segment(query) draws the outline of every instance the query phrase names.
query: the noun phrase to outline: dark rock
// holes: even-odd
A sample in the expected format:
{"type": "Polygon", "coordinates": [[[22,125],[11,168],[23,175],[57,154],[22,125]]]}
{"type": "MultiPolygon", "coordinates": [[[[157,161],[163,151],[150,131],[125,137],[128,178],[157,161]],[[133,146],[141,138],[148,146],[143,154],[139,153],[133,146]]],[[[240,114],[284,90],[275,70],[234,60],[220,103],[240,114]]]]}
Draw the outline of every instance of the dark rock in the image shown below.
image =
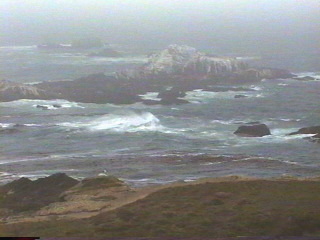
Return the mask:
{"type": "Polygon", "coordinates": [[[61,108],[62,106],[58,104],[53,104],[52,106],[55,108],[61,108]]]}
{"type": "Polygon", "coordinates": [[[6,102],[13,101],[21,99],[50,99],[58,97],[56,96],[49,91],[44,90],[35,86],[17,83],[12,82],[4,80],[0,82],[0,102],[6,102]]]}
{"type": "Polygon", "coordinates": [[[299,129],[297,132],[290,133],[289,135],[304,134],[320,134],[320,126],[311,126],[313,127],[308,127],[299,129]]]}
{"type": "Polygon", "coordinates": [[[302,81],[312,81],[316,80],[316,78],[309,76],[305,76],[303,77],[293,77],[291,78],[297,80],[302,81]]]}
{"type": "Polygon", "coordinates": [[[170,99],[165,98],[167,99],[162,99],[159,103],[162,105],[178,105],[190,103],[189,101],[183,99],[175,98],[177,99],[172,99],[168,98],[170,99]]]}
{"type": "Polygon", "coordinates": [[[308,127],[299,129],[297,132],[290,133],[289,135],[306,134],[315,134],[314,136],[305,138],[306,139],[312,142],[319,143],[320,143],[320,126],[311,126],[313,127],[308,127]]]}
{"type": "Polygon", "coordinates": [[[181,98],[186,96],[186,93],[185,92],[180,90],[176,88],[172,88],[172,89],[159,92],[158,96],[157,97],[157,98],[166,99],[172,99],[181,98]]]}
{"type": "Polygon", "coordinates": [[[58,173],[52,175],[48,177],[42,178],[32,181],[26,178],[22,178],[5,185],[0,188],[1,191],[4,196],[1,202],[2,208],[6,208],[17,212],[33,210],[39,209],[53,202],[59,201],[60,194],[74,186],[79,182],[63,173],[58,173]]]}
{"type": "Polygon", "coordinates": [[[249,125],[241,126],[233,133],[239,136],[248,137],[262,137],[267,135],[271,135],[270,129],[264,124],[256,124],[252,125],[249,125]]]}
{"type": "Polygon", "coordinates": [[[36,109],[37,108],[44,110],[49,110],[49,107],[47,106],[40,105],[36,105],[36,109]]]}
{"type": "Polygon", "coordinates": [[[147,86],[146,84],[143,85],[138,82],[121,81],[113,77],[102,74],[94,74],[72,81],[46,82],[38,84],[37,87],[44,89],[49,89],[54,92],[58,94],[60,99],[65,99],[71,101],[89,103],[95,103],[102,104],[106,103],[119,104],[132,104],[137,102],[141,102],[139,95],[147,93],[145,90],[147,86]]]}
{"type": "Polygon", "coordinates": [[[237,99],[240,98],[247,98],[249,96],[245,95],[236,95],[233,97],[237,99]]]}

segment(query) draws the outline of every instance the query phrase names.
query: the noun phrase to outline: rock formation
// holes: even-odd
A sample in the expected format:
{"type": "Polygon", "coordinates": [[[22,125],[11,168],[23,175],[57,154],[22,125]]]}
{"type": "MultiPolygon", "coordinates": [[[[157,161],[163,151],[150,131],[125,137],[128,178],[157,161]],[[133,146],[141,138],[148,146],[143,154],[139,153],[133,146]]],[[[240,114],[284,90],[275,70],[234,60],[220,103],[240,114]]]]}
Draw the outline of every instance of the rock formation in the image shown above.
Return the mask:
{"type": "Polygon", "coordinates": [[[294,76],[288,71],[280,69],[259,69],[249,68],[247,63],[236,58],[226,57],[214,57],[198,51],[194,48],[183,45],[170,45],[168,48],[160,52],[151,55],[147,64],[136,69],[117,73],[117,78],[146,79],[160,79],[164,78],[198,80],[209,80],[213,83],[218,81],[219,83],[230,82],[234,83],[253,82],[258,81],[265,78],[269,79],[276,78],[289,78],[294,76]]]}
{"type": "Polygon", "coordinates": [[[4,80],[0,81],[0,102],[12,101],[20,99],[49,99],[54,97],[54,95],[49,93],[46,91],[31,85],[21,84],[8,81],[4,80]]]}
{"type": "Polygon", "coordinates": [[[53,202],[59,201],[60,194],[74,186],[79,182],[63,173],[58,173],[44,178],[40,178],[34,181],[24,178],[19,179],[1,187],[0,186],[0,191],[4,198],[1,201],[1,208],[7,208],[14,211],[26,211],[38,209],[49,204],[53,202]]]}
{"type": "Polygon", "coordinates": [[[233,133],[239,136],[246,137],[262,137],[267,135],[271,135],[270,129],[264,124],[250,124],[252,125],[247,125],[241,126],[233,133]]]}
{"type": "Polygon", "coordinates": [[[313,142],[315,142],[320,143],[320,126],[314,126],[310,127],[302,128],[295,132],[289,134],[289,135],[306,134],[313,134],[315,135],[307,138],[305,138],[313,142]]]}
{"type": "Polygon", "coordinates": [[[194,48],[183,45],[170,45],[168,48],[160,52],[151,55],[147,64],[134,71],[128,71],[123,73],[123,75],[120,73],[119,77],[139,78],[144,78],[162,76],[167,76],[182,75],[197,79],[202,79],[214,75],[239,71],[247,68],[247,64],[234,58],[229,58],[225,57],[221,58],[216,57],[212,57],[198,51],[194,48]]]}
{"type": "MultiPolygon", "coordinates": [[[[11,101],[21,99],[63,99],[76,102],[91,103],[132,104],[142,102],[146,104],[161,104],[165,105],[189,103],[182,98],[186,91],[192,91],[196,89],[202,89],[206,91],[225,91],[230,85],[257,82],[264,78],[287,78],[292,77],[291,73],[285,70],[277,69],[259,69],[249,68],[246,63],[235,58],[211,56],[200,52],[194,48],[182,45],[170,45],[168,48],[158,53],[152,54],[147,64],[129,71],[118,72],[115,76],[107,76],[103,74],[95,74],[72,81],[45,82],[33,85],[28,85],[13,83],[6,81],[0,82],[0,101],[11,101]],[[148,92],[158,92],[162,101],[144,100],[139,96],[148,92]],[[225,89],[218,87],[216,85],[224,85],[225,89]],[[168,92],[168,86],[172,89],[168,92]]],[[[45,110],[47,107],[38,107],[45,110]]]]}

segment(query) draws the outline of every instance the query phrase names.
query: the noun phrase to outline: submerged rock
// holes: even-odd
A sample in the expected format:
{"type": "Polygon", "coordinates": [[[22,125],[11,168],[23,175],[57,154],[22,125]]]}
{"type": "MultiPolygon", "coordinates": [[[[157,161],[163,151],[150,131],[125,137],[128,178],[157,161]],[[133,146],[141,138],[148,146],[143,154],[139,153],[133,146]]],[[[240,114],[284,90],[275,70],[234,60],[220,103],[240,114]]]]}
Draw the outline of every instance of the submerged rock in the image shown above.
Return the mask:
{"type": "Polygon", "coordinates": [[[233,133],[239,136],[246,137],[262,137],[267,135],[271,135],[270,129],[269,129],[267,125],[263,124],[254,124],[250,125],[247,125],[241,126],[233,133]]]}
{"type": "Polygon", "coordinates": [[[233,97],[237,99],[242,98],[247,98],[249,96],[245,95],[236,95],[233,97]]]}

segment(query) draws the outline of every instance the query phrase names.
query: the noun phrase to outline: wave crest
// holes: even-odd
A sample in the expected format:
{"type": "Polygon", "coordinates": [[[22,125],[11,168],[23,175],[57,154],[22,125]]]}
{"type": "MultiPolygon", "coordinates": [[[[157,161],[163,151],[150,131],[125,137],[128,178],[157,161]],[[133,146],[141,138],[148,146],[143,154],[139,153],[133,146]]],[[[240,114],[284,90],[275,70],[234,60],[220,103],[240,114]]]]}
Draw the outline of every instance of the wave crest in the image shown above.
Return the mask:
{"type": "Polygon", "coordinates": [[[165,128],[160,124],[160,120],[150,112],[146,112],[139,114],[133,112],[123,114],[111,114],[105,115],[94,120],[89,122],[65,123],[59,124],[62,126],[74,128],[81,128],[92,131],[97,131],[106,130],[120,132],[127,132],[150,131],[161,131],[165,128]]]}

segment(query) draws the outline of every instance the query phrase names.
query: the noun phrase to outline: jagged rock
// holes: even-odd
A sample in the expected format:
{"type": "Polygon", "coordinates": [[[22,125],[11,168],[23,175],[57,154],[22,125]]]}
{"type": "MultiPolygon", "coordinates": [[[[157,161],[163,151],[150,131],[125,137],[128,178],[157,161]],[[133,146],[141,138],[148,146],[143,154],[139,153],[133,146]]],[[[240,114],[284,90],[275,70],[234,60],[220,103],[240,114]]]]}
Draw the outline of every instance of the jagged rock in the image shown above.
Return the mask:
{"type": "Polygon", "coordinates": [[[34,181],[32,181],[26,178],[22,178],[5,185],[0,188],[2,195],[4,195],[1,201],[2,208],[6,208],[17,212],[24,211],[35,210],[47,205],[53,202],[59,201],[60,194],[74,186],[79,182],[63,173],[58,173],[44,178],[40,178],[34,181]]]}
{"type": "Polygon", "coordinates": [[[241,126],[233,133],[239,136],[246,137],[262,137],[267,135],[271,135],[270,129],[264,124],[255,124],[251,125],[247,125],[241,126]]]}
{"type": "Polygon", "coordinates": [[[111,76],[107,76],[103,74],[95,74],[72,81],[44,82],[36,85],[42,89],[49,89],[54,92],[58,94],[60,99],[65,99],[71,101],[89,103],[101,103],[124,104],[131,104],[142,101],[138,94],[145,94],[147,85],[145,84],[140,84],[139,82],[119,81],[115,78],[111,76]]]}
{"type": "Polygon", "coordinates": [[[295,132],[289,134],[289,135],[304,134],[320,134],[320,126],[314,126],[310,127],[302,128],[295,132]]]}
{"type": "Polygon", "coordinates": [[[141,78],[155,77],[158,76],[187,75],[195,79],[199,79],[208,78],[208,76],[239,71],[246,68],[247,64],[234,58],[220,57],[213,57],[200,52],[194,48],[184,45],[170,45],[168,48],[158,53],[152,54],[149,58],[148,63],[135,71],[126,72],[118,77],[141,78]]]}
{"type": "Polygon", "coordinates": [[[310,142],[320,143],[320,126],[311,126],[313,127],[308,127],[299,129],[297,132],[290,133],[289,135],[306,134],[316,134],[313,136],[305,138],[306,139],[312,141],[310,142]]]}
{"type": "Polygon", "coordinates": [[[18,83],[11,82],[6,80],[2,80],[1,82],[0,80],[0,102],[12,101],[22,99],[49,99],[54,97],[54,95],[49,93],[48,92],[44,90],[31,85],[22,84],[18,83]]]}

